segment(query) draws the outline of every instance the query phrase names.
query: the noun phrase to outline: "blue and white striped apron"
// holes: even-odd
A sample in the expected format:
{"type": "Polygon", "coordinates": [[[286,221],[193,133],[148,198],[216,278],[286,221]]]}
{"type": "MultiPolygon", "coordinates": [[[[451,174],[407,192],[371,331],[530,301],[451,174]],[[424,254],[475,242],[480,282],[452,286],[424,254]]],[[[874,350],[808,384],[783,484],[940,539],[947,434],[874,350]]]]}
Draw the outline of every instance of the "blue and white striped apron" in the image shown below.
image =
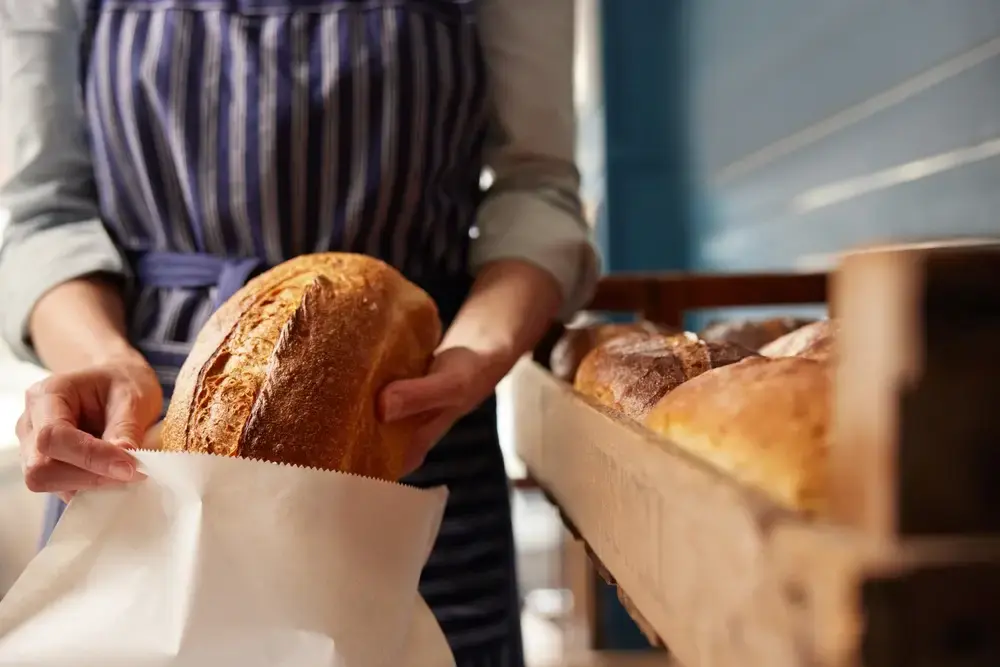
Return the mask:
{"type": "MultiPolygon", "coordinates": [[[[168,396],[192,340],[213,310],[254,274],[298,254],[329,250],[359,251],[390,262],[436,297],[444,320],[451,320],[471,286],[466,267],[471,227],[480,198],[481,153],[489,115],[483,59],[478,39],[476,0],[91,0],[81,75],[99,199],[106,225],[131,261],[139,285],[131,307],[131,337],[156,368],[168,396]]],[[[421,591],[443,627],[460,666],[521,666],[522,658],[508,486],[496,433],[495,404],[492,400],[457,424],[408,482],[425,487],[446,484],[451,492],[440,536],[421,579],[421,591]]],[[[60,511],[53,505],[49,530],[60,511]]]]}

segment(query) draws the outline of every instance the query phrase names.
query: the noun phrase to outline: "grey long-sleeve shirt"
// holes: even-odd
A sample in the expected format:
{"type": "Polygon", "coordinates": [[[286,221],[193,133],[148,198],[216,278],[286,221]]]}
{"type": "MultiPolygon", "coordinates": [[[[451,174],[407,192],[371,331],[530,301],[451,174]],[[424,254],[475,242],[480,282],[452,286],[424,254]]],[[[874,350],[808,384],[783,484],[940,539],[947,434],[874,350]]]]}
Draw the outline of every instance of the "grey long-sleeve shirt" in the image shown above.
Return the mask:
{"type": "MultiPolygon", "coordinates": [[[[0,334],[21,358],[32,358],[26,323],[35,304],[44,293],[64,282],[95,273],[109,273],[129,279],[128,268],[101,222],[77,84],[79,42],[83,27],[80,3],[67,0],[0,0],[0,208],[9,217],[0,254],[0,334]]],[[[471,270],[497,259],[523,259],[546,269],[557,279],[564,296],[563,316],[568,316],[590,298],[600,266],[582,215],[578,194],[579,176],[574,164],[575,126],[573,102],[573,0],[483,0],[480,11],[481,34],[494,107],[495,130],[485,158],[495,177],[491,194],[479,210],[476,225],[480,233],[471,247],[471,270]]]]}

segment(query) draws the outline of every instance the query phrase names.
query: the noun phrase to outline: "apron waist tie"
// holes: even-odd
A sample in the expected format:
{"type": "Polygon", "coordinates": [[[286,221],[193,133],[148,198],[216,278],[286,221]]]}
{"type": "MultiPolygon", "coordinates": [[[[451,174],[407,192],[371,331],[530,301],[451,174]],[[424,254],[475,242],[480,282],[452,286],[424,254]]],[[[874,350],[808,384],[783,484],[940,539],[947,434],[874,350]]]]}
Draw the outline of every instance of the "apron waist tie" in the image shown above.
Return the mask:
{"type": "MultiPolygon", "coordinates": [[[[258,258],[233,258],[201,253],[157,251],[130,252],[130,259],[140,285],[169,289],[216,288],[214,303],[216,309],[231,297],[253,277],[268,268],[267,263],[258,258]]],[[[436,302],[442,322],[446,326],[453,320],[471,287],[472,278],[466,274],[429,280],[418,281],[436,302]]],[[[139,346],[151,363],[165,367],[180,366],[186,355],[139,346]]]]}
{"type": "MultiPolygon", "coordinates": [[[[131,252],[129,256],[138,281],[141,285],[166,289],[217,288],[213,306],[217,309],[242,287],[248,280],[265,268],[265,263],[257,258],[232,258],[202,253],[158,251],[131,252]]],[[[154,368],[178,369],[186,361],[186,353],[165,349],[161,346],[144,344],[140,341],[137,346],[154,368]]],[[[166,398],[172,394],[173,384],[161,377],[166,398]]]]}
{"type": "Polygon", "coordinates": [[[230,258],[202,253],[148,251],[134,254],[132,262],[140,284],[163,288],[216,288],[215,307],[221,306],[250,279],[265,268],[265,263],[258,258],[230,258]]]}
{"type": "MultiPolygon", "coordinates": [[[[130,256],[139,284],[162,288],[216,288],[215,307],[221,306],[249,280],[270,267],[260,258],[232,258],[202,253],[155,251],[134,252],[130,256]]],[[[436,301],[443,323],[448,324],[453,319],[471,287],[472,278],[465,274],[455,276],[447,276],[431,280],[416,280],[436,301]]]]}

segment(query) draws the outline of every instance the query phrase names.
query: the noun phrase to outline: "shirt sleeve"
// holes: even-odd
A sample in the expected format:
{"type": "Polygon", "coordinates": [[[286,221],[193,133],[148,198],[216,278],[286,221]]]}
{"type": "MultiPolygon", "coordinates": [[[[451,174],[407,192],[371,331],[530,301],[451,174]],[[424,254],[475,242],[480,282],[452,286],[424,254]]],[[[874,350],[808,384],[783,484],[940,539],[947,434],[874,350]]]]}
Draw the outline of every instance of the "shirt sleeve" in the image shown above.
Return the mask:
{"type": "Polygon", "coordinates": [[[124,260],[100,220],[77,83],[82,25],[79,3],[62,0],[0,0],[0,175],[0,217],[7,220],[0,249],[0,334],[20,358],[34,359],[28,339],[27,322],[36,302],[51,288],[70,280],[99,272],[126,277],[124,260]]]}
{"type": "Polygon", "coordinates": [[[568,318],[591,298],[598,276],[600,263],[584,218],[579,195],[580,179],[575,163],[575,115],[573,90],[574,34],[574,0],[481,0],[480,27],[493,107],[493,125],[485,159],[494,176],[493,183],[477,215],[478,236],[471,246],[471,263],[474,270],[495,259],[519,259],[528,261],[552,273],[563,291],[562,318],[568,318]]]}

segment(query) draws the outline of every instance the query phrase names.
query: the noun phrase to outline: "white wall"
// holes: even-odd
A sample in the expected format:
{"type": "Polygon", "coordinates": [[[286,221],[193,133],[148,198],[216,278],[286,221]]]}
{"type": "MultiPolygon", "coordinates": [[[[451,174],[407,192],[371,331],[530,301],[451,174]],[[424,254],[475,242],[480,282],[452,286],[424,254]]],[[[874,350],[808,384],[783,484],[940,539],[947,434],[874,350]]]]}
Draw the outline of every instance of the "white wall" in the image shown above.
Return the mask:
{"type": "Polygon", "coordinates": [[[593,224],[597,207],[604,196],[604,176],[605,162],[603,112],[603,76],[601,64],[600,0],[576,0],[576,32],[575,97],[578,131],[577,159],[582,177],[582,194],[588,220],[593,224]]]}
{"type": "Polygon", "coordinates": [[[578,109],[599,105],[601,100],[602,74],[601,68],[599,16],[600,0],[576,0],[576,28],[575,97],[578,109]]]}

